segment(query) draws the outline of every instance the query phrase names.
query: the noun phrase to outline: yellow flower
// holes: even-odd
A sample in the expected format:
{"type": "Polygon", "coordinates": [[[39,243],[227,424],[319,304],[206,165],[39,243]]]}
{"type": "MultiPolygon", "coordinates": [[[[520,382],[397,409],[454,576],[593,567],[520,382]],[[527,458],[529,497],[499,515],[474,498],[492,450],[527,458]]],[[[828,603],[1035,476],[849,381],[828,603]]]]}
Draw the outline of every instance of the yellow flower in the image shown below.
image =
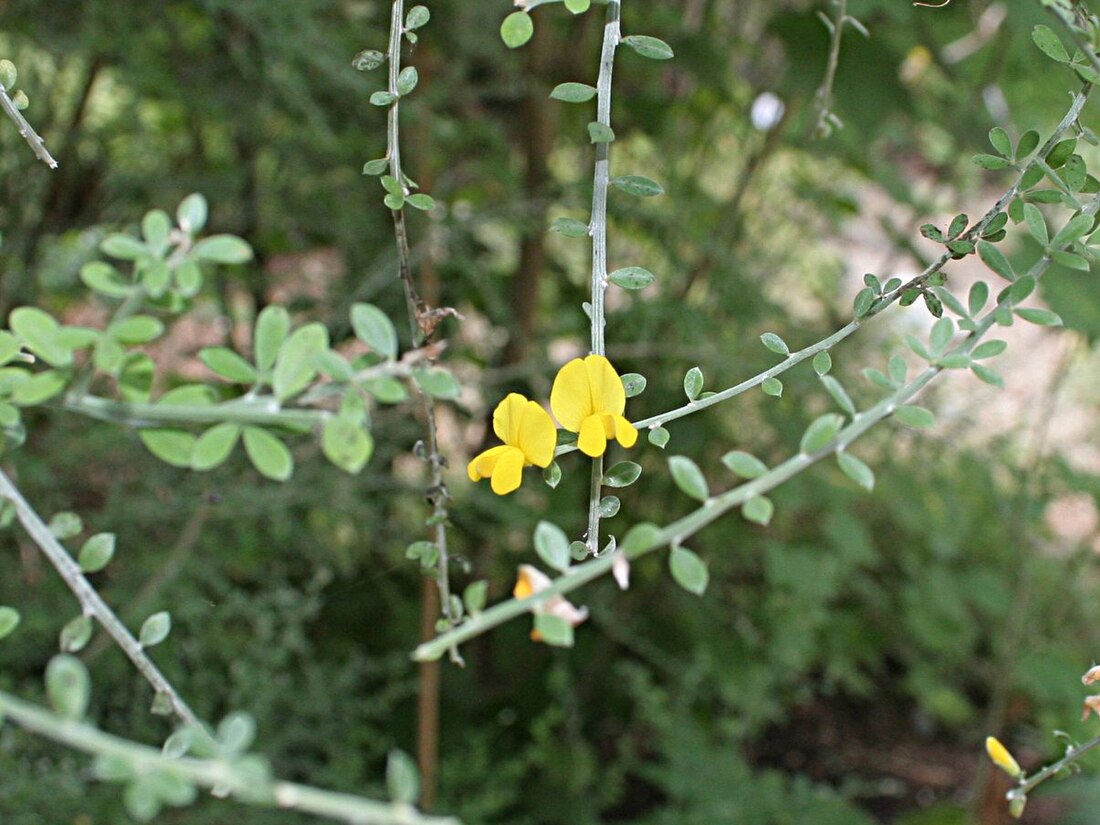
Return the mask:
{"type": "MultiPolygon", "coordinates": [[[[579,608],[560,595],[554,595],[532,608],[533,613],[554,615],[566,621],[575,628],[589,617],[587,606],[579,608]]],[[[548,588],[552,583],[550,578],[533,566],[524,564],[519,566],[517,581],[512,593],[515,599],[525,599],[548,588]]],[[[542,636],[535,628],[530,634],[533,641],[542,641],[542,636]]]]}
{"type": "Polygon", "coordinates": [[[1022,775],[1023,771],[1017,762],[1007,749],[996,737],[988,736],[985,743],[987,754],[996,766],[1000,768],[1011,777],[1015,779],[1022,775]]]}
{"type": "Polygon", "coordinates": [[[624,447],[632,447],[637,440],[637,430],[623,416],[625,405],[625,392],[620,377],[607,359],[599,355],[590,355],[583,359],[573,359],[561,368],[554,381],[550,397],[551,409],[563,429],[580,434],[577,443],[580,450],[590,457],[600,457],[605,451],[608,440],[615,439],[624,447]]]}
{"type": "Polygon", "coordinates": [[[534,465],[545,468],[552,462],[556,443],[556,430],[550,416],[539,404],[516,393],[511,393],[496,407],[493,417],[494,432],[505,444],[491,448],[477,455],[468,465],[468,475],[471,482],[490,477],[493,493],[505,495],[520,487],[523,467],[534,465]]]}

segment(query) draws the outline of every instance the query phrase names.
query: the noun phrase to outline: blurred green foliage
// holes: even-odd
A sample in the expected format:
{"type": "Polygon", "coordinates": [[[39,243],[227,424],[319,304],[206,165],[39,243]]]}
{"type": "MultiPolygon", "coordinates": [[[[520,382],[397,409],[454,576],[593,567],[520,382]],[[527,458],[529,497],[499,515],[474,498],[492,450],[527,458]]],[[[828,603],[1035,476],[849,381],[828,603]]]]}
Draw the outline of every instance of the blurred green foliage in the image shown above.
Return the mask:
{"type": "MultiPolygon", "coordinates": [[[[966,801],[990,706],[1040,752],[1056,747],[1044,732],[1058,726],[1078,736],[1079,676],[1100,646],[1095,559],[1084,545],[1051,552],[1041,515],[1049,498],[1072,491],[1100,496],[1098,478],[1023,459],[1024,423],[1014,437],[978,446],[956,431],[918,437],[891,427],[870,435],[856,450],[877,471],[876,493],[867,496],[832,468],[818,467],[778,490],[770,528],[725,518],[690,543],[709,563],[712,585],[702,600],[672,585],[661,558],[640,561],[625,594],[606,581],[581,592],[593,615],[570,652],[533,645],[521,621],[468,645],[466,669],[444,668],[439,809],[476,823],[856,823],[884,820],[938,799],[953,813],[966,801]],[[889,755],[942,765],[952,779],[934,785],[889,755]]],[[[612,201],[611,256],[657,273],[658,287],[611,308],[608,352],[622,372],[644,373],[649,389],[629,405],[635,419],[681,403],[683,372],[698,364],[710,390],[730,385],[775,362],[758,339],[768,329],[803,347],[846,321],[855,277],[845,246],[879,226],[869,251],[884,274],[918,269],[925,247],[915,228],[996,196],[1001,180],[969,163],[991,126],[1050,128],[1074,80],[1040,61],[1026,33],[1043,17],[1035,2],[955,3],[941,10],[851,0],[849,9],[872,33],[846,32],[834,100],[845,127],[826,142],[812,142],[810,101],[823,71],[828,39],[809,2],[660,1],[625,5],[624,26],[668,40],[677,58],[656,68],[625,52],[616,71],[614,168],[659,177],[667,198],[612,201]],[[994,4],[1006,8],[1004,23],[963,60],[943,58],[994,4]],[[755,131],[745,113],[765,90],[785,100],[788,113],[775,133],[755,131]]],[[[384,47],[389,7],[377,1],[49,3],[10,0],[0,10],[0,51],[17,62],[36,125],[62,166],[54,173],[32,162],[13,129],[0,127],[0,306],[39,302],[63,312],[86,300],[76,274],[104,235],[198,190],[212,202],[211,227],[248,238],[258,257],[245,274],[214,279],[200,311],[243,324],[282,286],[299,318],[324,320],[342,334],[350,302],[368,300],[401,317],[390,217],[362,162],[384,154],[384,115],[366,102],[377,83],[349,66],[359,49],[384,47]],[[334,249],[339,263],[302,288],[310,262],[334,249]]],[[[418,639],[420,580],[403,547],[423,534],[422,485],[408,455],[421,430],[404,408],[378,412],[375,456],[360,477],[346,477],[301,446],[293,482],[265,483],[240,457],[202,477],[160,465],[128,430],[35,412],[26,446],[6,459],[40,512],[79,511],[91,532],[118,533],[115,561],[93,581],[133,628],[154,610],[172,610],[173,635],[152,654],[197,712],[210,720],[243,708],[259,720],[258,746],[282,777],[376,795],[389,748],[415,749],[417,671],[406,655],[418,639]]],[[[586,215],[590,176],[586,110],[545,99],[557,82],[594,80],[600,20],[540,8],[534,42],[518,53],[502,49],[496,29],[509,6],[439,0],[410,57],[421,73],[417,93],[404,107],[403,145],[410,174],[445,207],[431,216],[409,215],[415,254],[432,304],[457,307],[468,322],[444,321],[448,364],[482,396],[456,407],[450,426],[472,451],[489,402],[512,388],[546,396],[555,346],[584,346],[587,246],[544,231],[553,217],[586,215]]],[[[532,483],[507,500],[465,482],[462,455],[452,458],[455,581],[489,577],[493,600],[507,593],[539,516],[580,534],[588,472],[573,454],[556,492],[532,483]]],[[[6,726],[0,729],[0,817],[6,825],[114,823],[123,817],[117,787],[86,782],[86,760],[6,726]]],[[[785,455],[827,400],[808,366],[787,375],[782,399],[757,394],[669,425],[671,450],[694,456],[717,490],[732,482],[716,457],[736,447],[773,461],[785,455]]],[[[0,543],[0,603],[19,607],[24,623],[0,648],[0,687],[40,699],[42,670],[76,604],[24,537],[9,531],[0,543]]],[[[104,729],[159,743],[170,726],[147,712],[151,693],[118,652],[95,640],[84,655],[94,675],[93,715],[104,729]]],[[[665,454],[641,440],[632,457],[645,471],[605,529],[620,536],[636,520],[668,521],[691,506],[664,474],[665,454]]],[[[858,373],[896,340],[886,320],[835,351],[836,372],[858,400],[870,397],[858,373]]],[[[1047,295],[1072,326],[1095,339],[1096,285],[1075,273],[1055,277],[1047,295]],[[1080,319],[1060,306],[1086,296],[1080,319]]],[[[304,818],[207,800],[159,819],[167,823],[294,823],[304,818]]],[[[955,376],[940,397],[966,391],[972,379],[955,376]]]]}

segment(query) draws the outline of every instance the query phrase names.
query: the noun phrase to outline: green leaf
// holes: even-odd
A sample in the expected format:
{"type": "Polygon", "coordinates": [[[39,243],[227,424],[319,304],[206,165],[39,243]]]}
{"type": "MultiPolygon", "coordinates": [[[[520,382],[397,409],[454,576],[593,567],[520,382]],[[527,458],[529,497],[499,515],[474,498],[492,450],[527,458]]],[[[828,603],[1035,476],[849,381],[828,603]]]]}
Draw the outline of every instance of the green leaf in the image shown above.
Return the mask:
{"type": "Polygon", "coordinates": [[[420,797],[420,783],[419,772],[413,759],[401,750],[391,750],[388,755],[386,770],[386,781],[389,798],[395,803],[406,805],[414,805],[420,797]]]}
{"type": "Polygon", "coordinates": [[[51,533],[56,538],[62,541],[71,538],[80,533],[83,529],[83,524],[78,514],[67,511],[57,513],[51,518],[48,526],[51,533]]]}
{"type": "Polygon", "coordinates": [[[626,397],[629,398],[635,397],[644,392],[647,384],[646,378],[642,375],[637,373],[622,374],[621,379],[626,397]]]}
{"type": "Polygon", "coordinates": [[[930,336],[930,345],[932,354],[937,357],[945,352],[951,340],[955,333],[955,326],[953,321],[949,318],[940,318],[933,326],[930,336]]]}
{"type": "Polygon", "coordinates": [[[629,461],[621,461],[614,465],[604,473],[601,483],[605,486],[616,488],[621,488],[629,486],[637,480],[641,473],[641,467],[637,463],[629,461]]]}
{"type": "Polygon", "coordinates": [[[159,319],[145,315],[138,315],[121,320],[110,325],[107,330],[107,334],[121,343],[130,345],[143,344],[158,338],[164,332],[164,324],[159,319]]]}
{"type": "Polygon", "coordinates": [[[401,70],[397,79],[396,88],[398,96],[404,96],[412,92],[418,83],[419,78],[417,69],[413,66],[407,66],[401,70]]]}
{"type": "Polygon", "coordinates": [[[181,229],[186,232],[192,234],[199,232],[205,226],[208,213],[207,202],[201,194],[193,193],[184,198],[177,209],[177,221],[181,229]]]}
{"type": "Polygon", "coordinates": [[[1011,157],[1012,153],[1012,145],[1011,140],[1008,134],[1003,128],[998,126],[991,129],[988,135],[989,140],[991,144],[997,152],[1006,157],[1011,157]]]}
{"type": "Polygon", "coordinates": [[[386,157],[375,159],[365,162],[362,171],[363,175],[375,176],[384,174],[387,170],[389,165],[389,159],[386,157]]]}
{"type": "Polygon", "coordinates": [[[982,240],[977,243],[978,254],[981,259],[993,272],[1009,281],[1014,281],[1016,277],[1015,273],[1011,265],[1001,251],[990,242],[982,240]]]}
{"type": "Polygon", "coordinates": [[[108,297],[117,298],[126,298],[133,292],[133,286],[124,280],[118,271],[108,263],[100,261],[93,261],[84,265],[80,271],[80,277],[83,283],[92,290],[108,297]]]}
{"type": "Polygon", "coordinates": [[[449,370],[441,367],[432,367],[430,368],[416,368],[412,374],[414,379],[422,391],[435,398],[446,399],[456,399],[460,394],[460,388],[457,381],[449,370]]]}
{"type": "Polygon", "coordinates": [[[253,252],[249,244],[242,239],[232,235],[222,234],[201,239],[194,246],[193,253],[199,260],[221,264],[240,264],[252,260],[253,252]]]}
{"type": "Polygon", "coordinates": [[[987,384],[1001,388],[1005,386],[1003,377],[995,371],[989,368],[979,364],[972,364],[970,368],[974,375],[987,384]]]}
{"type": "Polygon", "coordinates": [[[935,418],[932,412],[922,407],[915,405],[901,405],[895,410],[894,415],[901,423],[907,426],[915,428],[927,428],[933,426],[935,422],[935,418]]]}
{"type": "Polygon", "coordinates": [[[294,464],[290,451],[283,442],[265,430],[257,427],[246,426],[243,431],[244,444],[247,455],[257,470],[267,478],[277,481],[286,481],[293,474],[294,464]]]}
{"type": "Polygon", "coordinates": [[[54,318],[47,313],[35,307],[24,306],[14,309],[9,316],[9,326],[11,330],[31,352],[53,367],[68,367],[73,363],[72,352],[58,341],[61,327],[54,318]]]}
{"type": "Polygon", "coordinates": [[[574,82],[568,82],[557,85],[550,94],[551,98],[565,102],[574,103],[579,103],[586,102],[596,96],[597,90],[593,87],[586,84],[574,82]]]}
{"type": "Polygon", "coordinates": [[[197,262],[193,260],[186,260],[175,269],[175,281],[179,295],[185,298],[193,297],[200,291],[203,281],[202,271],[197,262]]]}
{"type": "Polygon", "coordinates": [[[610,495],[601,498],[598,506],[598,510],[600,517],[605,519],[614,517],[619,512],[621,505],[620,499],[616,496],[610,495]]]}
{"type": "Polygon", "coordinates": [[[856,294],[853,303],[853,310],[854,314],[857,319],[865,317],[869,313],[873,306],[876,297],[874,291],[869,287],[865,287],[856,294]]]}
{"type": "Polygon", "coordinates": [[[610,126],[595,121],[588,123],[587,128],[591,144],[606,143],[610,143],[615,140],[615,136],[614,132],[610,126]]]}
{"type": "Polygon", "coordinates": [[[53,370],[34,374],[17,385],[12,392],[11,402],[19,406],[32,406],[40,404],[56,396],[64,390],[68,382],[68,376],[64,373],[53,370]]]}
{"type": "Polygon", "coordinates": [[[0,61],[0,84],[9,92],[13,91],[17,81],[17,69],[14,63],[6,58],[0,61]]]}
{"type": "Polygon", "coordinates": [[[1035,130],[1027,130],[1021,137],[1017,144],[1015,153],[1015,157],[1018,161],[1022,161],[1034,151],[1038,147],[1040,140],[1040,134],[1035,130]]]}
{"type": "Polygon", "coordinates": [[[147,775],[130,783],[126,788],[123,795],[123,802],[127,812],[132,818],[140,822],[149,822],[161,811],[161,803],[151,775],[147,775]]]}
{"type": "Polygon", "coordinates": [[[1000,340],[990,340],[980,344],[972,351],[971,356],[976,360],[980,360],[997,356],[1004,352],[1007,347],[1007,342],[1000,340]]]}
{"type": "Polygon", "coordinates": [[[760,340],[767,349],[777,354],[785,356],[789,355],[790,351],[788,346],[781,337],[774,333],[766,332],[760,336],[760,340]]]}
{"type": "Polygon", "coordinates": [[[414,30],[423,27],[430,19],[430,12],[428,8],[422,5],[416,5],[409,10],[406,16],[405,23],[406,30],[414,30]]]}
{"type": "Polygon", "coordinates": [[[976,281],[971,288],[968,297],[968,311],[971,316],[976,316],[985,306],[988,300],[989,294],[989,289],[987,284],[983,281],[976,281]]]}
{"type": "Polygon", "coordinates": [[[242,754],[251,746],[255,738],[256,728],[256,722],[249,714],[238,711],[229,714],[218,723],[215,737],[224,755],[234,756],[242,754]]]}
{"type": "Polygon", "coordinates": [[[704,475],[692,459],[685,456],[671,456],[668,460],[668,465],[673,479],[678,488],[687,495],[696,500],[705,501],[709,498],[709,488],[704,475]]]}
{"type": "Polygon", "coordinates": [[[539,557],[548,567],[565,573],[569,568],[571,559],[569,546],[570,542],[564,531],[556,525],[547,521],[539,521],[534,533],[534,547],[539,557]]]}
{"type": "Polygon", "coordinates": [[[280,346],[274,369],[272,380],[272,387],[277,398],[282,401],[292,397],[307,387],[316,375],[316,369],[313,360],[315,355],[327,349],[329,345],[328,332],[323,324],[315,322],[304,326],[293,332],[280,346]]]}
{"type": "Polygon", "coordinates": [[[698,397],[704,385],[704,379],[701,370],[697,367],[692,367],[685,375],[683,383],[684,391],[689,401],[695,401],[698,397]]]}
{"type": "Polygon", "coordinates": [[[745,501],[741,508],[741,511],[744,518],[751,522],[766,526],[770,521],[774,512],[774,505],[766,496],[755,496],[745,501]]]}
{"type": "Polygon", "coordinates": [[[575,219],[562,217],[555,219],[549,230],[561,234],[567,237],[576,238],[587,236],[589,231],[587,224],[575,219]]]}
{"type": "Polygon", "coordinates": [[[1080,255],[1056,249],[1051,251],[1051,257],[1054,262],[1067,268],[1079,271],[1088,272],[1091,267],[1089,261],[1084,257],[1080,255]]]}
{"type": "Polygon", "coordinates": [[[87,669],[79,659],[67,654],[60,654],[51,659],[46,670],[46,690],[51,705],[58,714],[69,719],[80,719],[86,712],[90,696],[90,681],[87,669]]]}
{"type": "Polygon", "coordinates": [[[658,426],[649,430],[648,435],[648,441],[655,446],[662,449],[666,446],[669,441],[670,437],[669,431],[665,427],[658,426]]]}
{"type": "Polygon", "coordinates": [[[1056,313],[1047,309],[1035,308],[1023,308],[1015,310],[1016,315],[1028,322],[1043,326],[1062,326],[1063,322],[1060,316],[1056,313]]]}
{"type": "Polygon", "coordinates": [[[653,60],[664,60],[672,58],[674,54],[670,46],[662,40],[654,37],[639,35],[633,35],[622,38],[621,44],[629,47],[642,56],[653,60]]]}
{"type": "Polygon", "coordinates": [[[363,303],[355,303],[351,309],[351,321],[354,332],[357,338],[377,353],[388,360],[394,359],[398,351],[398,340],[396,331],[392,322],[387,315],[374,305],[363,303]]]}
{"type": "Polygon", "coordinates": [[[1044,25],[1036,25],[1032,32],[1032,38],[1037,47],[1049,57],[1059,63],[1065,64],[1070,61],[1069,55],[1061,41],[1049,27],[1044,25]]]}
{"type": "Polygon", "coordinates": [[[403,383],[389,376],[381,376],[363,381],[361,387],[382,403],[391,404],[400,403],[408,398],[408,391],[403,383]]]}
{"type": "Polygon", "coordinates": [[[651,549],[660,540],[660,530],[655,524],[644,522],[633,526],[627,533],[620,547],[627,558],[634,558],[651,549]]]}
{"type": "Polygon", "coordinates": [[[573,14],[579,14],[588,10],[592,0],[565,0],[565,7],[573,14]]]}
{"type": "Polygon", "coordinates": [[[1034,204],[1026,203],[1023,208],[1025,218],[1029,231],[1032,236],[1041,246],[1046,247],[1049,242],[1048,233],[1044,217],[1039,209],[1034,204]]]}
{"type": "Polygon", "coordinates": [[[773,397],[781,397],[783,393],[783,385],[781,381],[774,377],[769,377],[762,382],[761,387],[762,391],[767,395],[773,397]]]}
{"type": "Polygon", "coordinates": [[[16,629],[21,620],[19,612],[13,608],[8,606],[0,606],[0,639],[7,637],[16,629]]]}
{"type": "Polygon", "coordinates": [[[488,582],[484,580],[480,580],[470,583],[465,589],[463,595],[463,600],[467,613],[473,616],[481,612],[487,604],[488,590],[488,582]]]}
{"type": "Polygon", "coordinates": [[[373,452],[374,444],[371,434],[359,423],[344,415],[338,415],[326,421],[322,431],[322,450],[331,463],[350,474],[357,474],[368,462],[373,452]]]}
{"type": "Polygon", "coordinates": [[[1018,279],[1007,291],[1008,298],[1014,304],[1020,303],[1028,298],[1032,293],[1036,286],[1036,279],[1028,274],[1018,279]]]}
{"type": "Polygon", "coordinates": [[[984,153],[980,153],[972,156],[971,160],[976,165],[984,169],[992,171],[997,171],[1007,168],[1011,163],[1004,158],[995,155],[984,153]]]}
{"type": "Polygon", "coordinates": [[[139,641],[144,648],[153,647],[163,642],[168,636],[171,629],[171,618],[169,612],[162,611],[151,615],[144,622],[139,632],[139,641]]]}
{"type": "Polygon", "coordinates": [[[819,376],[824,376],[831,370],[832,364],[832,359],[829,351],[821,351],[816,354],[813,359],[812,364],[815,371],[819,376]]]}
{"type": "Polygon", "coordinates": [[[655,276],[643,267],[632,266],[615,270],[609,277],[609,281],[625,289],[633,290],[642,289],[654,282],[655,276]]]}
{"type": "Polygon", "coordinates": [[[254,356],[257,367],[261,372],[266,372],[274,366],[278,352],[290,329],[290,315],[283,307],[271,305],[262,310],[256,320],[254,332],[254,356]]]}
{"type": "Polygon", "coordinates": [[[807,454],[815,453],[831,443],[840,431],[843,425],[843,418],[840,414],[828,413],[817,418],[809,425],[802,437],[800,444],[800,452],[807,454]]]}
{"type": "Polygon", "coordinates": [[[533,23],[529,14],[521,11],[517,11],[508,15],[501,24],[500,35],[506,46],[513,49],[523,45],[533,36],[533,23]]]}
{"type": "Polygon", "coordinates": [[[256,369],[237,353],[225,347],[205,348],[199,352],[199,359],[213,372],[219,376],[238,383],[252,383],[256,378],[256,369]]]}
{"type": "Polygon", "coordinates": [[[194,445],[190,460],[190,468],[200,472],[207,471],[221,465],[227,459],[234,449],[239,439],[241,430],[238,424],[227,422],[223,422],[210,428],[198,437],[194,445]]]}
{"type": "Polygon", "coordinates": [[[1060,247],[1091,232],[1095,219],[1093,215],[1083,214],[1077,214],[1066,223],[1055,235],[1051,241],[1051,246],[1060,247]]]}
{"type": "Polygon", "coordinates": [[[160,256],[168,246],[168,237],[172,227],[171,221],[167,213],[159,209],[154,209],[144,215],[142,222],[142,234],[152,253],[156,256],[160,256]]]}
{"type": "Polygon", "coordinates": [[[640,197],[651,197],[663,194],[664,190],[657,182],[645,176],[633,175],[612,177],[608,183],[624,192],[640,197]]]}
{"type": "Polygon", "coordinates": [[[680,587],[696,595],[703,595],[709,583],[709,572],[704,562],[694,552],[682,547],[672,547],[669,558],[669,569],[674,580],[680,587]]]}
{"type": "Polygon", "coordinates": [[[552,646],[571,648],[574,643],[574,631],[572,625],[565,619],[552,614],[540,614],[535,615],[534,619],[535,629],[542,641],[552,646]]]}
{"type": "Polygon", "coordinates": [[[734,450],[727,453],[721,459],[723,464],[734,473],[746,479],[754,479],[766,473],[768,468],[764,463],[754,456],[746,452],[734,450]]]}
{"type": "Polygon", "coordinates": [[[849,452],[842,450],[836,454],[836,460],[842,472],[858,485],[868,492],[875,488],[875,475],[869,467],[849,452]]]}
{"type": "Polygon", "coordinates": [[[831,376],[821,376],[821,379],[827,391],[836,404],[847,414],[854,417],[856,413],[855,407],[850,397],[838,380],[831,376]]]}
{"type": "Polygon", "coordinates": [[[372,105],[380,107],[387,107],[393,104],[398,98],[393,94],[387,91],[376,91],[369,96],[369,101],[372,105]]]}
{"type": "Polygon", "coordinates": [[[115,535],[111,533],[99,533],[92,536],[84,542],[78,556],[78,563],[82,572],[87,573],[97,573],[107,566],[113,557],[115,550],[115,535]]]}
{"type": "Polygon", "coordinates": [[[93,630],[93,624],[90,616],[80,615],[71,620],[64,625],[59,636],[59,649],[64,653],[78,653],[86,646],[91,637],[93,630]]]}
{"type": "Polygon", "coordinates": [[[429,211],[435,208],[435,199],[428,195],[423,193],[411,194],[406,198],[406,202],[411,206],[422,211],[429,211]]]}
{"type": "Polygon", "coordinates": [[[113,233],[106,236],[100,244],[101,251],[112,257],[124,260],[135,260],[150,253],[145,244],[132,236],[120,233],[113,233]]]}

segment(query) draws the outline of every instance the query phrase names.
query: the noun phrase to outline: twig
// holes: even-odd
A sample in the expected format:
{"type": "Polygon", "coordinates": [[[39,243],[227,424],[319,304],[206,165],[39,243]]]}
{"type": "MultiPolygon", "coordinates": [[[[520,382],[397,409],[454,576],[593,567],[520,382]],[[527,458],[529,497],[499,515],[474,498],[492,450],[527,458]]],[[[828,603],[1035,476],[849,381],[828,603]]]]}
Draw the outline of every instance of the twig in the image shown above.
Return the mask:
{"type": "Polygon", "coordinates": [[[384,802],[277,780],[258,784],[254,772],[238,771],[232,760],[222,759],[168,758],[159,750],[106,733],[88,724],[67,719],[0,691],[0,713],[25,729],[89,754],[112,757],[134,767],[137,774],[154,771],[169,774],[202,787],[224,789],[246,803],[283,808],[322,816],[356,825],[460,825],[456,818],[421,815],[412,805],[384,802]]]}
{"type": "MultiPolygon", "coordinates": [[[[447,462],[439,451],[437,425],[434,402],[429,394],[420,389],[419,393],[424,420],[426,449],[425,457],[430,466],[430,482],[426,492],[432,511],[434,542],[438,550],[438,565],[436,579],[443,616],[450,622],[456,618],[452,609],[449,576],[449,558],[446,523],[449,516],[447,506],[450,496],[443,474],[447,462]]],[[[388,91],[395,97],[388,112],[387,129],[387,154],[390,172],[404,190],[406,186],[404,171],[401,165],[398,80],[401,68],[401,44],[404,31],[404,0],[393,0],[389,45],[389,64],[388,91]]],[[[398,258],[398,276],[403,285],[413,345],[418,346],[427,341],[434,326],[423,321],[429,314],[413,280],[404,208],[392,209],[398,258]]],[[[464,662],[455,647],[451,652],[451,660],[458,665],[464,662]]]]}
{"type": "Polygon", "coordinates": [[[0,469],[0,498],[9,500],[14,506],[17,518],[57,571],[79,602],[85,615],[94,617],[114,640],[146,680],[152,685],[158,696],[166,699],[175,715],[183,721],[201,730],[206,730],[198,718],[159,669],[146,654],[140,642],[135,638],[87,580],[78,566],[6,474],[0,469]]]}
{"type": "MultiPolygon", "coordinates": [[[[604,301],[607,284],[607,200],[610,177],[610,142],[601,141],[596,143],[596,154],[593,184],[592,210],[589,229],[592,240],[591,298],[590,305],[591,353],[605,355],[605,321],[604,301]]],[[[597,87],[597,122],[610,128],[612,76],[616,49],[621,39],[620,26],[620,0],[609,0],[606,12],[597,87]]],[[[591,478],[588,507],[588,525],[586,541],[590,554],[595,556],[600,550],[600,514],[599,507],[603,475],[603,455],[592,458],[591,478]]]]}
{"type": "Polygon", "coordinates": [[[830,120],[835,120],[836,116],[831,112],[833,88],[839,61],[839,55],[843,29],[849,21],[846,12],[847,0],[832,0],[837,12],[832,22],[820,11],[821,19],[826,23],[830,33],[830,45],[825,76],[815,95],[814,102],[818,112],[815,125],[812,133],[814,137],[827,137],[831,131],[830,120]]]}
{"type": "Polygon", "coordinates": [[[37,157],[45,163],[52,169],[56,169],[58,164],[48,151],[42,139],[35,131],[12,101],[6,89],[0,84],[0,108],[15,124],[20,134],[27,142],[37,157]]]}

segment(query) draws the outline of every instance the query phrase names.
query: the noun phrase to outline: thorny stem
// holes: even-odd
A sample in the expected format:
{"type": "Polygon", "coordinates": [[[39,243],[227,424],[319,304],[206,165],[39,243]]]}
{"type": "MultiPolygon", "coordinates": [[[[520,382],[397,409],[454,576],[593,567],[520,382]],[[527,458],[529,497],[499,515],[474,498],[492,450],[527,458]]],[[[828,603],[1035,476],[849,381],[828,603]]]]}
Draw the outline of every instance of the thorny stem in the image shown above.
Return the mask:
{"type": "Polygon", "coordinates": [[[175,715],[181,720],[201,730],[206,730],[198,718],[145,652],[140,642],[135,638],[83,575],[79,567],[7,475],[0,469],[0,498],[10,501],[21,524],[48,559],[77,599],[85,615],[95,618],[115,641],[141,674],[152,686],[158,695],[166,699],[175,715]]]}
{"type": "Polygon", "coordinates": [[[58,164],[48,151],[42,139],[35,131],[12,101],[7,91],[0,84],[0,108],[15,124],[20,134],[27,142],[37,157],[45,163],[52,169],[56,169],[58,164]]]}
{"type": "MultiPolygon", "coordinates": [[[[446,527],[448,516],[447,504],[450,497],[443,474],[446,461],[439,451],[435,405],[429,393],[419,390],[425,429],[425,458],[430,466],[430,482],[425,494],[432,508],[431,523],[439,556],[436,579],[443,616],[449,621],[454,621],[449,580],[449,558],[446,527]]],[[[401,66],[401,43],[404,30],[404,0],[393,0],[389,46],[389,67],[388,90],[395,98],[389,110],[387,124],[387,154],[390,174],[398,181],[403,191],[408,188],[401,163],[398,82],[401,66]]],[[[412,276],[410,252],[404,211],[400,208],[392,211],[397,249],[399,277],[403,285],[413,346],[420,346],[430,337],[432,327],[421,323],[427,315],[427,309],[419,294],[412,276]]],[[[451,661],[457,664],[464,663],[456,647],[451,649],[451,661]]]]}
{"type": "MultiPolygon", "coordinates": [[[[590,304],[591,352],[597,355],[606,355],[604,298],[607,287],[607,200],[610,176],[609,169],[610,142],[597,142],[593,189],[592,211],[589,230],[592,240],[591,300],[590,304]]],[[[597,122],[610,128],[612,74],[616,49],[621,39],[620,28],[620,0],[608,0],[597,86],[597,122]]],[[[600,549],[600,519],[599,506],[603,475],[603,456],[597,456],[592,461],[586,541],[590,554],[597,555],[600,549]]]]}
{"type": "MultiPolygon", "coordinates": [[[[874,425],[891,415],[941,373],[943,368],[934,362],[911,380],[866,410],[856,414],[828,445],[812,453],[800,452],[756,478],[709,499],[699,508],[663,528],[655,528],[642,539],[632,542],[629,532],[620,550],[632,560],[689,537],[734,508],[777,487],[826,456],[840,454],[874,425]]],[[[459,627],[417,647],[412,656],[418,660],[436,659],[449,647],[469,640],[511,619],[535,609],[549,598],[571,592],[583,585],[610,572],[618,553],[610,553],[571,568],[544,589],[524,599],[502,602],[475,616],[459,627]]],[[[947,355],[968,355],[994,324],[997,309],[1013,306],[1007,293],[947,355]]],[[[1049,248],[1027,274],[1038,280],[1053,260],[1049,248]]],[[[1090,201],[1082,212],[1095,215],[1100,207],[1100,196],[1090,201]]]]}
{"type": "MultiPolygon", "coordinates": [[[[835,117],[831,111],[833,86],[839,61],[839,55],[843,29],[847,20],[846,10],[847,0],[833,0],[836,11],[830,30],[830,45],[825,76],[815,95],[815,105],[818,111],[816,122],[812,133],[814,137],[826,137],[831,130],[828,122],[831,116],[835,117]]],[[[822,13],[822,20],[827,20],[822,13]]]]}
{"type": "Polygon", "coordinates": [[[455,818],[424,816],[409,804],[389,803],[277,780],[258,782],[254,771],[239,770],[232,760],[224,759],[168,758],[160,750],[106,733],[91,725],[64,718],[4,692],[0,692],[0,717],[6,717],[27,730],[92,755],[119,759],[132,767],[136,776],[155,771],[175,776],[187,782],[210,788],[222,788],[248,804],[283,808],[326,817],[355,825],[460,825],[455,818]]]}

